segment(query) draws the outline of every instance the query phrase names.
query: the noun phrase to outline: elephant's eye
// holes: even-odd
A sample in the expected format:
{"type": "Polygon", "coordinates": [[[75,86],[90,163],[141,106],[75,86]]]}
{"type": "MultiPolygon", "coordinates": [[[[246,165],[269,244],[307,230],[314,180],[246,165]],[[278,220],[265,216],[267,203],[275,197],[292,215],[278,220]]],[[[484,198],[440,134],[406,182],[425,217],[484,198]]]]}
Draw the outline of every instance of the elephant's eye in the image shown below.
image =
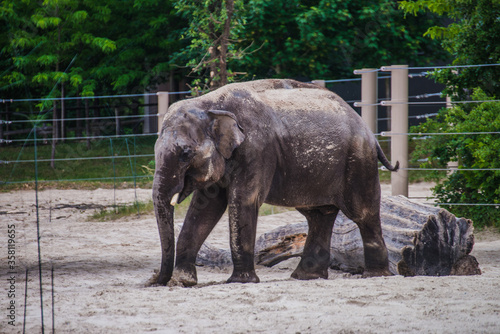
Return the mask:
{"type": "Polygon", "coordinates": [[[192,155],[192,151],[190,149],[186,148],[182,150],[179,157],[180,161],[185,162],[186,162],[190,159],[192,155]]]}

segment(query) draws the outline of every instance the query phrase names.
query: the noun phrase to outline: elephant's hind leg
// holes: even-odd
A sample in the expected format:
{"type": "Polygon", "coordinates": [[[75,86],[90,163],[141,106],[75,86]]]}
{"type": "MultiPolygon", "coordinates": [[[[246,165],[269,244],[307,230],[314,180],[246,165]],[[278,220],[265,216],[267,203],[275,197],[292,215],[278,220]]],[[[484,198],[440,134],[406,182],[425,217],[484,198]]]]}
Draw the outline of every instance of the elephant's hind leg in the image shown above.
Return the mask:
{"type": "Polygon", "coordinates": [[[309,227],[308,235],[301,260],[299,264],[292,275],[294,279],[307,280],[321,278],[328,279],[328,269],[330,262],[330,249],[332,230],[339,209],[332,207],[318,209],[296,209],[306,217],[309,227]]]}
{"type": "MultiPolygon", "coordinates": [[[[392,275],[389,270],[388,252],[383,238],[380,217],[380,204],[381,194],[377,166],[377,160],[375,156],[368,158],[364,161],[354,154],[351,160],[360,162],[359,165],[353,164],[346,167],[347,179],[344,189],[349,189],[344,194],[343,200],[339,207],[345,215],[356,223],[360,230],[364,249],[365,266],[363,276],[367,277],[392,275]]],[[[365,150],[364,156],[369,157],[369,152],[365,150]]]]}
{"type": "Polygon", "coordinates": [[[185,286],[192,286],[197,284],[197,276],[195,264],[197,255],[201,246],[222,216],[227,206],[226,194],[224,189],[219,189],[220,191],[215,197],[209,198],[200,190],[195,191],[191,203],[178,239],[176,251],[176,263],[172,279],[178,284],[185,286]]]}
{"type": "Polygon", "coordinates": [[[371,201],[367,200],[363,202],[357,202],[357,205],[353,205],[343,210],[344,214],[356,223],[359,228],[363,244],[365,263],[363,277],[386,276],[392,275],[389,270],[388,254],[385,242],[383,238],[380,217],[380,199],[376,198],[371,201]]]}
{"type": "Polygon", "coordinates": [[[364,248],[365,268],[363,274],[364,277],[389,276],[393,274],[389,270],[388,254],[385,242],[382,235],[380,217],[377,210],[377,213],[372,215],[361,221],[356,222],[360,230],[364,248]]]}

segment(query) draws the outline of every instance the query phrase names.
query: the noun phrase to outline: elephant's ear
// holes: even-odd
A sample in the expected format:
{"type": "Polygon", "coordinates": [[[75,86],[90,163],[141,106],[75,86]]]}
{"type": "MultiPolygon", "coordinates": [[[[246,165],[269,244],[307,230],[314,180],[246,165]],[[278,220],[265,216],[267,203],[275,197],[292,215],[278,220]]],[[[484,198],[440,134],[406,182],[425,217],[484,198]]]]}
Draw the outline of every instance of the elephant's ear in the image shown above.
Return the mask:
{"type": "Polygon", "coordinates": [[[213,118],[212,128],[217,150],[222,154],[225,159],[229,159],[236,148],[240,146],[245,139],[245,136],[242,131],[243,130],[238,123],[235,115],[231,112],[219,110],[209,110],[208,112],[213,118]]]}

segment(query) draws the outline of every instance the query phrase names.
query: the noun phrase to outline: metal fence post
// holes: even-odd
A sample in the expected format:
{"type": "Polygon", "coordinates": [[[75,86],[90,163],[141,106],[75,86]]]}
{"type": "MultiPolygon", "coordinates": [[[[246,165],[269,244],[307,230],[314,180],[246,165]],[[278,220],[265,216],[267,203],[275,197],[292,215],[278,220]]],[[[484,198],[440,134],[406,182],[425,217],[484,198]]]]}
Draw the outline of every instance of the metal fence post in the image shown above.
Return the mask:
{"type": "Polygon", "coordinates": [[[408,197],[408,172],[406,168],[408,168],[408,112],[408,65],[394,65],[389,67],[382,67],[382,71],[391,71],[391,100],[389,103],[391,107],[391,132],[398,135],[391,136],[391,161],[393,165],[399,160],[400,165],[400,170],[396,173],[391,173],[392,196],[401,195],[408,197]]]}
{"type": "Polygon", "coordinates": [[[376,106],[378,94],[378,85],[377,70],[369,68],[365,68],[360,71],[361,73],[361,114],[362,118],[372,131],[373,133],[377,133],[377,106],[376,106]]]}
{"type": "Polygon", "coordinates": [[[161,130],[162,122],[165,115],[167,111],[169,102],[169,97],[168,92],[157,92],[158,100],[158,134],[161,130]]]}

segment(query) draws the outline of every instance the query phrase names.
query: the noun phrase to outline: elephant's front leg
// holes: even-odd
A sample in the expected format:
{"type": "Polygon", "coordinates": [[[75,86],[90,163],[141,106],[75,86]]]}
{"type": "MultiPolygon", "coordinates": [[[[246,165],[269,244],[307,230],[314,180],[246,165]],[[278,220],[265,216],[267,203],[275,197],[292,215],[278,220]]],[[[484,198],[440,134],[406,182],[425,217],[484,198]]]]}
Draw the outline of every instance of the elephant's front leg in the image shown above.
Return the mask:
{"type": "Polygon", "coordinates": [[[245,198],[240,200],[236,200],[229,204],[230,243],[231,250],[234,269],[232,276],[226,281],[229,283],[237,282],[242,283],[257,283],[260,281],[255,272],[254,261],[254,252],[256,236],[256,230],[259,204],[255,203],[244,203],[245,198]]]}
{"type": "Polygon", "coordinates": [[[181,284],[184,286],[192,286],[197,284],[197,276],[195,264],[196,258],[201,246],[222,216],[227,206],[227,202],[225,189],[218,188],[219,192],[215,197],[211,195],[209,197],[199,190],[194,193],[186,218],[178,238],[176,253],[176,262],[172,280],[174,284],[181,284]]]}

